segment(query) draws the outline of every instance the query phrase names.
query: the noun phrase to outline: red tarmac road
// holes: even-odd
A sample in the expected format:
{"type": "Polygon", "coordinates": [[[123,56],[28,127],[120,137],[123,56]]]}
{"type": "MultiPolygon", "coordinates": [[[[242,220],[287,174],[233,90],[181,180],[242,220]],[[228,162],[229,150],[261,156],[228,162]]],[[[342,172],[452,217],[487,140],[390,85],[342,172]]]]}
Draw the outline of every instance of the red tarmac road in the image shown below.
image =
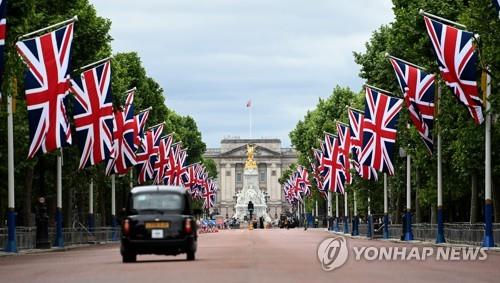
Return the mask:
{"type": "MultiPolygon", "coordinates": [[[[174,256],[156,256],[152,255],[138,256],[138,263],[122,264],[118,245],[106,245],[75,249],[63,252],[53,252],[4,257],[0,258],[0,282],[103,282],[107,283],[120,282],[257,282],[385,282],[500,282],[500,252],[488,252],[488,260],[480,262],[465,262],[461,261],[449,262],[429,260],[425,261],[400,261],[390,262],[355,260],[351,249],[348,262],[336,270],[329,272],[323,271],[317,257],[317,248],[322,240],[333,235],[324,231],[315,230],[233,230],[200,235],[196,262],[185,262],[185,255],[174,256]]],[[[405,246],[399,243],[358,239],[348,239],[348,246],[405,246]]]]}

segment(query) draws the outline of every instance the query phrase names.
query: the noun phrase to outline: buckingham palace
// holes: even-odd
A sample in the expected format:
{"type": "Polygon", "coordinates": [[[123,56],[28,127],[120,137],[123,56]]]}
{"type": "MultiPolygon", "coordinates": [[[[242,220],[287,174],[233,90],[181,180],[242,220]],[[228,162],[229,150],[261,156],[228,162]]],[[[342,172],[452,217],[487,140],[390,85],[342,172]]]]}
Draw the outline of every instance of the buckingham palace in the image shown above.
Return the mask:
{"type": "Polygon", "coordinates": [[[243,188],[243,174],[246,158],[247,160],[247,145],[255,145],[255,160],[257,164],[259,187],[264,194],[266,199],[269,216],[274,219],[278,217],[282,211],[286,210],[290,207],[284,198],[282,187],[278,181],[283,171],[287,169],[292,163],[296,163],[297,159],[297,154],[295,150],[291,148],[282,148],[280,139],[243,139],[237,138],[225,138],[221,140],[220,148],[209,148],[203,156],[212,159],[216,162],[218,175],[216,181],[219,187],[215,208],[222,216],[231,217],[235,214],[234,208],[236,203],[236,193],[240,192],[243,188]]]}

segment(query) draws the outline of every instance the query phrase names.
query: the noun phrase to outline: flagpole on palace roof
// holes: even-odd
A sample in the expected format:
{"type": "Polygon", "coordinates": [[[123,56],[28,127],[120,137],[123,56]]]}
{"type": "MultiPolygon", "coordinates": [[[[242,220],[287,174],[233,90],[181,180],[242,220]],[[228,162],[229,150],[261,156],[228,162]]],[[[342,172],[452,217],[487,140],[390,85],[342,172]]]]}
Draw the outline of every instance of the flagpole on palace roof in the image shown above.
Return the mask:
{"type": "Polygon", "coordinates": [[[46,31],[50,29],[56,28],[73,22],[78,21],[78,16],[76,15],[70,19],[57,23],[41,29],[25,34],[18,37],[18,40],[20,40],[36,34],[46,31]]]}

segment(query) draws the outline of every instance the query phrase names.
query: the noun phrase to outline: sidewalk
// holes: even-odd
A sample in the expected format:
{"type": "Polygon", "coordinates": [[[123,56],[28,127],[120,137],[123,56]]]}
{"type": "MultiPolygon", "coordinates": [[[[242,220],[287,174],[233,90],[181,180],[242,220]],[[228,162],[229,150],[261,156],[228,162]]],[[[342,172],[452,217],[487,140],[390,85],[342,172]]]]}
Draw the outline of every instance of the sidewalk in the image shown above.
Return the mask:
{"type": "Polygon", "coordinates": [[[46,253],[53,252],[62,252],[79,248],[94,247],[92,246],[103,245],[117,244],[120,242],[118,241],[114,242],[97,242],[93,243],[81,244],[70,245],[63,247],[52,247],[49,249],[21,249],[16,253],[5,252],[2,250],[0,250],[0,257],[17,256],[25,255],[30,254],[46,253]]]}
{"type": "MultiPolygon", "coordinates": [[[[338,235],[339,235],[353,239],[373,240],[380,241],[386,241],[395,243],[406,244],[424,245],[429,246],[429,245],[433,246],[456,247],[479,247],[475,245],[466,244],[446,243],[442,243],[438,244],[434,242],[430,241],[415,240],[409,241],[403,241],[399,239],[395,238],[390,238],[386,239],[380,238],[371,238],[371,239],[365,236],[353,236],[350,234],[345,234],[342,232],[337,232],[333,231],[325,230],[326,232],[331,233],[338,235]]],[[[500,252],[500,247],[494,247],[492,248],[487,248],[488,251],[500,252]]]]}

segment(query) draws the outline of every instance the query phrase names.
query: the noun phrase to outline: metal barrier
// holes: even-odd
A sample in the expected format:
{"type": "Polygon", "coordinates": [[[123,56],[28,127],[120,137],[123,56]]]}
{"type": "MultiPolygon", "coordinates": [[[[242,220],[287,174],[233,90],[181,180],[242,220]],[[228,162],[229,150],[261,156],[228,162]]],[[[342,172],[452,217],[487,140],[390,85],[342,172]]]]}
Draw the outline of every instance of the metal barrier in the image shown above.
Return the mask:
{"type": "MultiPolygon", "coordinates": [[[[86,228],[64,228],[63,231],[64,245],[71,245],[93,243],[101,243],[118,241],[121,236],[121,228],[105,227],[95,227],[91,233],[86,228]]],[[[24,249],[34,249],[36,244],[36,227],[16,227],[16,233],[17,247],[19,250],[24,249]]],[[[7,228],[0,228],[0,249],[3,249],[7,240],[8,234],[7,228]]],[[[49,230],[49,241],[55,239],[55,228],[51,227],[49,230]]]]}
{"type": "MultiPolygon", "coordinates": [[[[484,223],[478,223],[472,224],[468,223],[444,223],[444,231],[446,242],[454,244],[467,244],[481,246],[484,236],[484,223]]],[[[433,242],[436,240],[437,224],[422,223],[412,224],[412,229],[415,240],[428,241],[433,242]]],[[[402,234],[402,224],[390,224],[389,229],[389,238],[400,239],[402,234]]],[[[500,242],[500,223],[493,223],[493,229],[494,239],[500,242]]],[[[359,223],[359,236],[366,236],[367,230],[367,223],[359,223]]],[[[380,236],[375,234],[373,236],[378,238],[380,236]]]]}

